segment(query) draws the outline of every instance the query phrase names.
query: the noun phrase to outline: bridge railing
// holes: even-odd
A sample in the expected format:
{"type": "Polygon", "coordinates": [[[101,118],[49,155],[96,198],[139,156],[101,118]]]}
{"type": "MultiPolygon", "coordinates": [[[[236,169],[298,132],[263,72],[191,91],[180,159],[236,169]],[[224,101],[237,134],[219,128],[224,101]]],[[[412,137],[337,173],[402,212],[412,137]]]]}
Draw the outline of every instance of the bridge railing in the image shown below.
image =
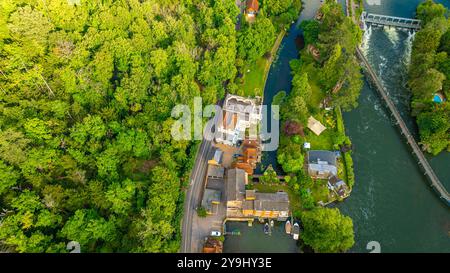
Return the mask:
{"type": "Polygon", "coordinates": [[[369,23],[373,23],[383,25],[401,27],[406,27],[418,29],[419,27],[420,29],[421,21],[417,19],[407,18],[392,16],[381,15],[377,14],[373,14],[365,12],[363,12],[360,19],[363,23],[367,22],[369,23]]]}

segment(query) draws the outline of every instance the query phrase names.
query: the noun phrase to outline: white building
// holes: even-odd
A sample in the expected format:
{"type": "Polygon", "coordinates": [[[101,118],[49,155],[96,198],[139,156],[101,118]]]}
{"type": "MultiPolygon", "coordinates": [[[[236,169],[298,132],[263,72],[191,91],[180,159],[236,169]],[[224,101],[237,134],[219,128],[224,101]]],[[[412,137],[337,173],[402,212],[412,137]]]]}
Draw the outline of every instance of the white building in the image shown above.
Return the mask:
{"type": "Polygon", "coordinates": [[[235,146],[239,140],[243,141],[245,139],[258,139],[258,126],[262,120],[261,105],[261,100],[259,97],[255,98],[246,98],[234,95],[228,94],[225,99],[223,107],[222,118],[219,122],[217,130],[216,141],[231,146],[235,146]]]}

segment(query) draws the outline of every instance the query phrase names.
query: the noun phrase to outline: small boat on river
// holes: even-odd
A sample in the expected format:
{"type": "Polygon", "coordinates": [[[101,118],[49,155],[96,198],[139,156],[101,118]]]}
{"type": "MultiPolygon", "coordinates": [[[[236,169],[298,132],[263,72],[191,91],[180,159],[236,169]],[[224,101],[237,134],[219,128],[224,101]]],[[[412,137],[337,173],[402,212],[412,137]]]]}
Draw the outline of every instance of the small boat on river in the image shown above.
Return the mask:
{"type": "Polygon", "coordinates": [[[263,229],[264,229],[264,233],[266,234],[270,234],[269,233],[270,228],[268,223],[265,223],[263,229]]]}
{"type": "Polygon", "coordinates": [[[291,234],[292,226],[290,221],[288,219],[285,225],[285,230],[287,234],[291,234]]]}
{"type": "Polygon", "coordinates": [[[270,226],[273,227],[274,227],[274,221],[272,220],[270,220],[270,226]]]}
{"type": "Polygon", "coordinates": [[[298,223],[294,223],[293,230],[293,238],[294,240],[298,240],[299,239],[299,235],[300,231],[299,225],[298,223]]]}

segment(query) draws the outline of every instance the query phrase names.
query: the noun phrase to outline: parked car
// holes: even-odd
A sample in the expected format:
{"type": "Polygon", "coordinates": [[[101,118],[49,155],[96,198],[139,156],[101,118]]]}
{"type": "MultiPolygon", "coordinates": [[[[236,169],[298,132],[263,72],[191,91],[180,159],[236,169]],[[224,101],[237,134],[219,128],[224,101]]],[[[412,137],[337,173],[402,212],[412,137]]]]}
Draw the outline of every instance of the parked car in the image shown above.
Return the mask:
{"type": "Polygon", "coordinates": [[[211,231],[211,236],[213,236],[217,237],[221,236],[221,232],[219,231],[211,231]]]}

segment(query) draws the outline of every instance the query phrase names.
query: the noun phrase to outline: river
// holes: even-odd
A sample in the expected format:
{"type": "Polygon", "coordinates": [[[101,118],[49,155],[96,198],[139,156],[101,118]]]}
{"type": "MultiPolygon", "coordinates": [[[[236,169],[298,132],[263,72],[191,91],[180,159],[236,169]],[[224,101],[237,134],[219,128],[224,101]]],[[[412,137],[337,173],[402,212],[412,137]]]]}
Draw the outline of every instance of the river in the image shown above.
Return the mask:
{"type": "MultiPolygon", "coordinates": [[[[320,0],[314,0],[312,1],[307,1],[307,3],[303,5],[303,9],[297,21],[292,25],[287,34],[283,39],[281,43],[276,57],[270,68],[266,83],[264,92],[263,105],[267,105],[268,113],[271,111],[271,104],[275,95],[280,91],[286,91],[288,94],[292,85],[292,78],[289,61],[299,58],[299,52],[295,42],[296,39],[301,32],[299,26],[302,21],[305,20],[313,19],[320,6],[320,0]]],[[[277,173],[283,173],[277,162],[276,157],[276,151],[271,151],[269,152],[264,152],[262,161],[255,173],[261,173],[263,169],[269,165],[273,166],[277,173]]],[[[271,131],[271,125],[268,121],[268,131],[271,131]]]]}
{"type": "MultiPolygon", "coordinates": [[[[375,91],[366,82],[359,98],[359,107],[350,112],[344,113],[346,131],[355,146],[353,155],[356,181],[351,197],[337,205],[345,215],[350,216],[353,220],[355,232],[355,244],[350,252],[369,252],[366,248],[369,241],[379,241],[382,252],[450,252],[450,209],[436,196],[418,167],[408,147],[389,117],[375,91]]],[[[411,44],[411,36],[408,32],[391,29],[374,28],[366,38],[365,52],[372,66],[380,76],[387,90],[400,109],[401,113],[411,130],[417,133],[413,119],[409,115],[409,98],[408,91],[405,87],[406,75],[406,65],[411,44]]],[[[302,20],[312,18],[320,2],[319,0],[306,0],[303,10],[298,22],[292,26],[289,34],[283,39],[277,61],[271,66],[264,94],[264,104],[268,105],[276,93],[281,90],[290,91],[292,78],[290,74],[289,61],[298,57],[295,40],[300,30],[296,27],[302,20]]],[[[296,252],[294,240],[288,240],[284,246],[271,243],[277,235],[267,238],[257,226],[251,228],[239,224],[243,236],[225,239],[224,252],[296,252]]],[[[372,0],[364,2],[367,12],[404,17],[413,17],[416,7],[420,0],[372,0]],[[379,1],[380,5],[368,5],[379,1]]],[[[444,152],[430,159],[430,163],[446,188],[450,190],[450,153],[444,152]]],[[[276,151],[264,156],[263,163],[276,165],[276,151]]],[[[440,1],[449,7],[450,3],[446,1],[440,1]]],[[[282,236],[280,241],[285,242],[282,236]]]]}
{"type": "MultiPolygon", "coordinates": [[[[379,241],[382,252],[450,252],[450,210],[437,196],[421,172],[403,138],[399,136],[398,130],[393,124],[375,91],[365,84],[360,97],[358,108],[344,115],[347,132],[355,146],[353,157],[356,179],[356,184],[350,197],[338,206],[344,214],[348,215],[353,219],[355,231],[355,245],[351,251],[366,252],[366,246],[369,241],[379,241]]],[[[408,62],[411,45],[411,36],[408,32],[385,28],[373,28],[370,34],[365,36],[366,44],[364,49],[369,61],[382,80],[385,87],[399,108],[403,117],[412,131],[417,135],[417,129],[413,120],[409,114],[409,91],[405,88],[406,76],[406,66],[408,62]]],[[[403,17],[413,17],[419,0],[381,0],[381,5],[370,5],[365,1],[365,8],[368,12],[403,17]]],[[[450,153],[444,152],[438,156],[430,159],[430,163],[446,188],[450,190],[450,153]]],[[[449,1],[442,1],[445,5],[450,6],[449,1]]]]}

